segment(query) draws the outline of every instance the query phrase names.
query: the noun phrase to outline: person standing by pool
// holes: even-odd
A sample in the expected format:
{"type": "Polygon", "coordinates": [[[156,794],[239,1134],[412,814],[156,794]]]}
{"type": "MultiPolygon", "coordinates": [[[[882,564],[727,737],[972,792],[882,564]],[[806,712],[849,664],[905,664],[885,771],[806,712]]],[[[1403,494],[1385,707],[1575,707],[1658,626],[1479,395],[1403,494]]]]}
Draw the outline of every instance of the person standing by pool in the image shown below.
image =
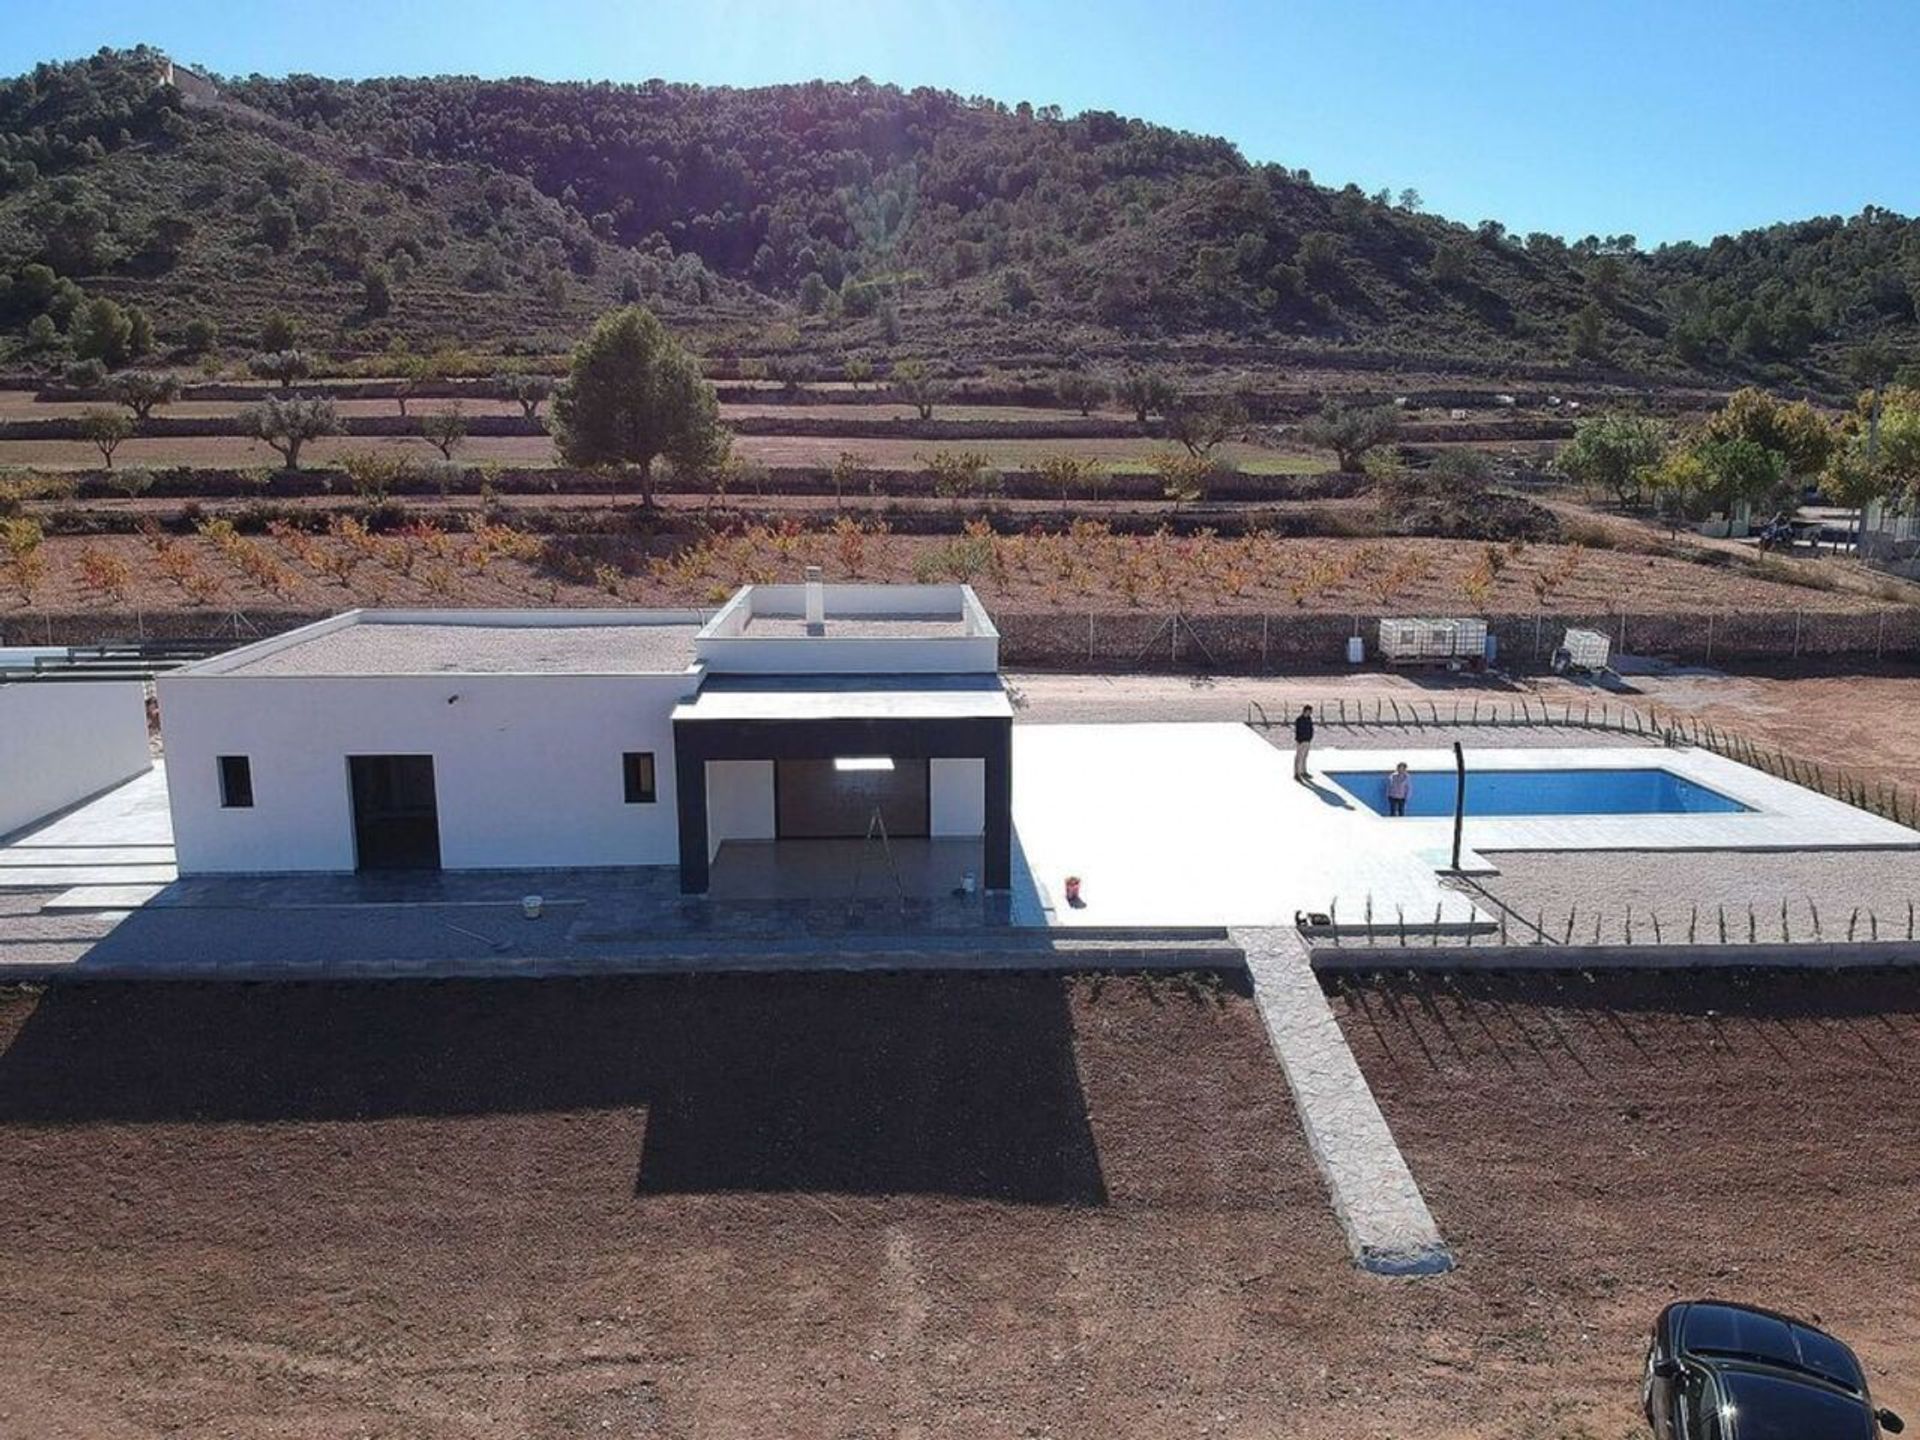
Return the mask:
{"type": "Polygon", "coordinates": [[[1400,817],[1405,815],[1411,791],[1411,776],[1406,761],[1401,761],[1389,775],[1386,782],[1386,794],[1389,817],[1400,817]]]}
{"type": "Polygon", "coordinates": [[[1295,746],[1294,777],[1297,781],[1305,782],[1309,777],[1308,758],[1314,736],[1314,724],[1311,705],[1303,705],[1293,724],[1295,746]]]}

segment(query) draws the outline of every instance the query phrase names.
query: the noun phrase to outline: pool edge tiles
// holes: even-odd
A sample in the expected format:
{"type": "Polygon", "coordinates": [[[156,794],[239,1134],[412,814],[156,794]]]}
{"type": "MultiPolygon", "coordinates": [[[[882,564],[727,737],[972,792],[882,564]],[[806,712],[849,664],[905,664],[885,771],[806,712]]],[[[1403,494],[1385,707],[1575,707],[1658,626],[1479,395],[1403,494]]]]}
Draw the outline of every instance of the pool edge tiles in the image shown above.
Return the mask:
{"type": "MultiPolygon", "coordinates": [[[[1614,815],[1623,816],[1725,814],[1745,812],[1753,807],[1664,766],[1649,764],[1631,768],[1586,766],[1519,770],[1480,765],[1469,768],[1467,776],[1467,816],[1484,819],[1614,815]]],[[[1413,781],[1408,818],[1452,818],[1455,772],[1450,768],[1409,770],[1413,781]]],[[[1385,790],[1391,769],[1328,771],[1324,778],[1377,815],[1389,814],[1385,790]]]]}
{"type": "MultiPolygon", "coordinates": [[[[1619,749],[1481,749],[1468,751],[1469,771],[1663,770],[1749,808],[1743,811],[1466,817],[1464,843],[1476,852],[1580,850],[1782,850],[1856,848],[1920,848],[1920,833],[1704,750],[1635,747],[1619,749]]],[[[1451,749],[1359,750],[1330,747],[1314,753],[1314,769],[1323,776],[1340,771],[1372,772],[1405,760],[1413,770],[1452,770],[1451,749]]],[[[1381,817],[1357,799],[1352,801],[1360,824],[1387,828],[1409,849],[1427,853],[1451,839],[1452,817],[1381,817]]]]}

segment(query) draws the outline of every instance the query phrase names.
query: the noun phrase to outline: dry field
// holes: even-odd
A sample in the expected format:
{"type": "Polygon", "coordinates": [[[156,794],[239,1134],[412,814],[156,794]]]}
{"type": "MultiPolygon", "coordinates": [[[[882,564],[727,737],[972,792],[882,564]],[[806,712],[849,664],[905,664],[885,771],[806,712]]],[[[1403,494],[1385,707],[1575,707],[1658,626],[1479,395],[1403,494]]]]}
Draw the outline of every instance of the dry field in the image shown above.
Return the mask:
{"type": "MultiPolygon", "coordinates": [[[[844,454],[853,454],[864,467],[918,469],[929,455],[941,450],[977,452],[1002,469],[1032,468],[1051,455],[1069,455],[1127,470],[1145,471],[1168,444],[1145,437],[1106,439],[973,440],[794,436],[739,436],[732,443],[736,456],[771,466],[831,466],[844,454]]],[[[157,468],[188,466],[231,469],[278,465],[278,457],[264,442],[241,436],[131,438],[116,451],[115,466],[157,468]]],[[[0,466],[74,471],[99,469],[101,453],[87,440],[0,440],[0,466]]],[[[556,464],[553,442],[547,435],[468,437],[456,453],[462,463],[530,467],[556,464]]],[[[316,469],[334,465],[355,452],[405,454],[426,462],[440,453],[422,438],[356,436],[315,439],[303,451],[303,464],[316,469]]],[[[1249,474],[1318,473],[1332,468],[1326,457],[1277,451],[1246,444],[1228,443],[1214,453],[1249,474]]]]}
{"type": "Polygon", "coordinates": [[[508,1437],[577,1435],[1306,1437],[1621,1440],[1633,1431],[1640,1330],[1661,1302],[1702,1289],[1818,1313],[1858,1344],[1886,1404],[1920,1409],[1920,1300],[1904,1276],[1920,1195],[1913,1153],[1920,1032],[1911,986],[1856,977],[1820,984],[1674,980],[1587,989],[1350,987],[1335,1003],[1462,1264],[1449,1278],[1387,1282],[1351,1267],[1252,1006],[1240,993],[1168,979],[826,977],[302,987],[85,987],[0,1000],[0,1196],[11,1230],[0,1292],[0,1432],[24,1436],[508,1437]]]}
{"type": "Polygon", "coordinates": [[[39,549],[46,566],[28,593],[16,568],[0,562],[0,616],[81,610],[334,609],[359,605],[711,604],[742,582],[794,577],[807,564],[821,564],[830,579],[969,578],[990,607],[1006,610],[1307,612],[1360,614],[1422,609],[1528,612],[1542,604],[1564,613],[1607,613],[1626,601],[1636,614],[1793,609],[1847,611],[1876,603],[1857,593],[1815,590],[1670,558],[1554,545],[1494,547],[1431,539],[1376,540],[1123,536],[1084,521],[1070,535],[933,537],[889,534],[849,522],[837,530],[750,528],[695,545],[685,535],[582,537],[565,544],[507,529],[436,528],[429,519],[396,533],[53,537],[39,549]],[[1488,548],[1500,552],[1497,573],[1488,569],[1488,548]]]}

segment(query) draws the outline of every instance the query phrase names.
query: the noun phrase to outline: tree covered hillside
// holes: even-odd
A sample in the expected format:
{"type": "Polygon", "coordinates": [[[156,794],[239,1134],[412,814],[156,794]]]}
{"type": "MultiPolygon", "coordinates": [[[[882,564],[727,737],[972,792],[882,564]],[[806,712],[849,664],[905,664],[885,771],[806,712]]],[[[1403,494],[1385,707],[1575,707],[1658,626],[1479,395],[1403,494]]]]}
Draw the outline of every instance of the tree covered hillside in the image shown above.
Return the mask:
{"type": "Polygon", "coordinates": [[[163,341],[199,316],[225,334],[246,332],[262,310],[294,302],[307,313],[315,343],[346,351],[436,340],[542,349],[614,295],[643,296],[707,349],[820,357],[919,355],[953,365],[1155,354],[1217,365],[1276,363],[1332,353],[1433,365],[1607,367],[1648,374],[1831,384],[1835,356],[1867,338],[1910,347],[1920,280],[1920,224],[1880,210],[1644,253],[1630,237],[1514,236],[1492,220],[1471,228],[1420,212],[1418,197],[1322,187],[1303,171],[1248,163],[1229,143],[1099,111],[1080,115],[858,81],[750,89],[432,79],[341,82],[307,76],[222,81],[221,104],[184,107],[149,50],[41,68],[0,88],[0,269],[15,285],[0,301],[0,347],[58,358],[66,317],[44,310],[46,276],[18,277],[36,262],[87,292],[121,293],[152,309],[163,341]]]}

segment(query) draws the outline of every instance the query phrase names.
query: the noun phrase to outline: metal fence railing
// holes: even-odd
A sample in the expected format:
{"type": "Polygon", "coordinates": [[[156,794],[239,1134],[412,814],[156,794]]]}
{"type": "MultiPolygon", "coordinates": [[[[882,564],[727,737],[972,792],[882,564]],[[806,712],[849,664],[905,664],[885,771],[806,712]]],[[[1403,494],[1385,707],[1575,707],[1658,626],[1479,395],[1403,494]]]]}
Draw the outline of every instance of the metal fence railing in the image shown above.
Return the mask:
{"type": "MultiPolygon", "coordinates": [[[[1690,715],[1605,701],[1555,704],[1526,697],[1492,698],[1474,696],[1449,701],[1342,697],[1311,702],[1321,724],[1359,728],[1460,728],[1489,727],[1564,728],[1635,736],[1670,747],[1689,746],[1708,750],[1900,824],[1920,828],[1920,793],[1793,755],[1778,746],[1768,746],[1690,715]]],[[[1289,715],[1275,721],[1258,701],[1249,701],[1247,724],[1261,730],[1292,723],[1289,715]]]]}

